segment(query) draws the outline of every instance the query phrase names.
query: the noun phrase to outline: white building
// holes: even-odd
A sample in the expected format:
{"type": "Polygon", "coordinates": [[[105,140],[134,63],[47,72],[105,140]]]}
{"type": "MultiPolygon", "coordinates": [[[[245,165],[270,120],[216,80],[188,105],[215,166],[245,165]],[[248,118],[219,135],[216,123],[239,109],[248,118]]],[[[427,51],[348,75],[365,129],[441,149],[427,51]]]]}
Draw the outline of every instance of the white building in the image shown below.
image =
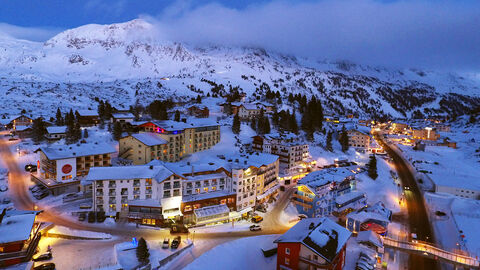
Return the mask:
{"type": "Polygon", "coordinates": [[[46,138],[49,140],[58,140],[62,139],[66,137],[66,131],[67,127],[65,126],[51,126],[46,128],[47,129],[47,133],[46,138]]]}

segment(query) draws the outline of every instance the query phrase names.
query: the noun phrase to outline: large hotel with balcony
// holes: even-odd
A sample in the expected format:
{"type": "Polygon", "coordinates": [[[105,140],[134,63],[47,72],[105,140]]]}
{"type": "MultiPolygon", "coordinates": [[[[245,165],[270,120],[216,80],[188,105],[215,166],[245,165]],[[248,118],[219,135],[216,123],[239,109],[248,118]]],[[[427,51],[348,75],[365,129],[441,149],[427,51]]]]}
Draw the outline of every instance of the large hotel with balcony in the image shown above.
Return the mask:
{"type": "Polygon", "coordinates": [[[278,157],[270,154],[256,153],[252,155],[246,155],[227,158],[221,156],[216,159],[193,164],[186,162],[166,163],[156,160],[145,165],[135,166],[92,168],[86,179],[93,186],[93,203],[94,211],[105,211],[108,216],[118,216],[138,223],[156,226],[162,226],[169,218],[186,224],[201,225],[219,222],[226,222],[248,216],[257,203],[264,201],[277,193],[278,183],[278,157]]]}
{"type": "Polygon", "coordinates": [[[51,191],[54,196],[66,192],[78,192],[80,188],[80,180],[86,176],[92,167],[104,167],[111,166],[111,154],[116,152],[114,148],[110,145],[105,143],[86,143],[82,144],[77,144],[56,146],[42,147],[34,151],[40,154],[37,163],[38,168],[37,172],[31,174],[31,180],[46,187],[51,191]]]}
{"type": "Polygon", "coordinates": [[[185,156],[197,152],[209,149],[220,141],[220,131],[219,124],[208,119],[195,119],[195,122],[191,123],[178,122],[169,120],[161,121],[147,122],[139,125],[139,128],[146,134],[136,134],[122,138],[119,142],[119,156],[123,158],[131,160],[136,165],[145,164],[153,160],[160,160],[170,162],[175,162],[180,160],[185,156]]]}

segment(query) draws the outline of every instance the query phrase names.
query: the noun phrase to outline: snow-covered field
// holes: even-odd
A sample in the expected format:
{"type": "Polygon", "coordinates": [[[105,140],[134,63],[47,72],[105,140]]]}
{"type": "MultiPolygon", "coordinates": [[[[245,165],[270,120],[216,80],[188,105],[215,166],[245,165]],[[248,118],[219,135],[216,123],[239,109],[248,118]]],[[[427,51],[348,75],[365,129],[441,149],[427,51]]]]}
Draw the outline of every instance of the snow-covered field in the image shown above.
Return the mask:
{"type": "Polygon", "coordinates": [[[109,234],[89,231],[84,231],[76,230],[61,226],[56,226],[47,232],[62,235],[78,237],[82,237],[96,239],[109,239],[113,237],[109,234]]]}
{"type": "Polygon", "coordinates": [[[256,236],[243,238],[225,243],[216,247],[205,253],[183,269],[188,270],[221,269],[239,270],[252,269],[263,269],[267,270],[276,268],[276,255],[266,258],[263,255],[261,248],[264,247],[268,249],[274,246],[273,241],[278,238],[279,235],[264,235],[260,236],[256,236]]]}

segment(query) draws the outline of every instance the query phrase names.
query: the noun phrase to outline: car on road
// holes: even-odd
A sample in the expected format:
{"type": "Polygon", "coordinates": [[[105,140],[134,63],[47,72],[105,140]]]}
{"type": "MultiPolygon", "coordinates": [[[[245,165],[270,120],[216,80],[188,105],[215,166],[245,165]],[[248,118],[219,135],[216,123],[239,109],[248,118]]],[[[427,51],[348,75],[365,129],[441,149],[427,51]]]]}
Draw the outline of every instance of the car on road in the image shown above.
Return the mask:
{"type": "Polygon", "coordinates": [[[78,221],[85,221],[86,219],[86,213],[84,212],[80,212],[78,217],[78,221]]]}
{"type": "Polygon", "coordinates": [[[163,240],[162,247],[162,249],[167,249],[169,247],[170,243],[170,239],[166,238],[163,240]]]}
{"type": "Polygon", "coordinates": [[[51,252],[47,252],[47,253],[42,254],[34,258],[33,257],[33,261],[41,261],[48,260],[52,259],[52,254],[51,252]]]}
{"type": "Polygon", "coordinates": [[[45,263],[43,264],[42,264],[33,268],[35,270],[55,270],[56,268],[55,269],[55,264],[53,263],[45,263]]]}
{"type": "Polygon", "coordinates": [[[252,222],[257,223],[261,223],[259,222],[263,221],[263,217],[257,215],[257,216],[252,217],[252,222]]]}
{"type": "Polygon", "coordinates": [[[36,172],[37,170],[37,166],[32,164],[29,164],[25,165],[25,171],[30,172],[36,172]]]}
{"type": "Polygon", "coordinates": [[[174,238],[171,244],[171,248],[173,249],[177,249],[180,244],[181,238],[182,237],[178,236],[174,238]]]}
{"type": "Polygon", "coordinates": [[[408,186],[404,186],[405,191],[406,190],[410,190],[410,187],[408,186]]]}
{"type": "Polygon", "coordinates": [[[258,225],[252,225],[249,227],[250,231],[260,231],[261,229],[262,228],[258,225]]]}

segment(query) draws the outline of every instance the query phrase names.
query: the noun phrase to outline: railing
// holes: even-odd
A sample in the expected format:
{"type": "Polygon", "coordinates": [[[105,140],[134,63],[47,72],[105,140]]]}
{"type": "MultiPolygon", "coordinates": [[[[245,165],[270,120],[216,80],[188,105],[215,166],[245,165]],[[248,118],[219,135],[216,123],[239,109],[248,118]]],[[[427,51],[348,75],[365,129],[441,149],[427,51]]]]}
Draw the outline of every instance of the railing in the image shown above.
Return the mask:
{"type": "Polygon", "coordinates": [[[295,198],[297,198],[307,202],[312,202],[313,200],[314,199],[306,196],[304,196],[300,195],[296,193],[295,192],[292,196],[295,198]]]}
{"type": "Polygon", "coordinates": [[[471,267],[480,267],[480,263],[477,259],[463,255],[450,252],[441,249],[423,242],[413,243],[415,242],[408,242],[400,241],[385,237],[383,238],[384,242],[384,246],[411,251],[415,251],[414,252],[424,256],[434,256],[443,259],[452,263],[457,264],[465,265],[471,267]]]}

